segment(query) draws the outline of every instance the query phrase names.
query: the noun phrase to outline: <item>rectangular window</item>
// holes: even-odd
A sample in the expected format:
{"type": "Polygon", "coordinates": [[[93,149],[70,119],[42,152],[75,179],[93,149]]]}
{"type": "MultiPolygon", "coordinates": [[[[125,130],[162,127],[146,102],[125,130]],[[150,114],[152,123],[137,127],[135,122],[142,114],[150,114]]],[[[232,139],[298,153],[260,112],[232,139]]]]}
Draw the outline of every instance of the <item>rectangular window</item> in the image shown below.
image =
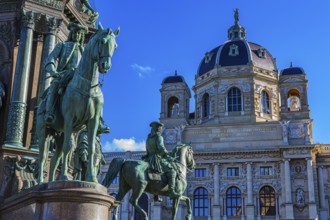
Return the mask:
{"type": "Polygon", "coordinates": [[[195,169],[195,177],[198,178],[206,177],[206,168],[199,168],[195,169]]]}
{"type": "Polygon", "coordinates": [[[231,168],[227,168],[227,176],[239,176],[239,168],[237,167],[229,167],[231,168]]]}
{"type": "Polygon", "coordinates": [[[269,176],[273,175],[273,168],[270,166],[266,166],[264,167],[260,167],[260,176],[269,176]]]}

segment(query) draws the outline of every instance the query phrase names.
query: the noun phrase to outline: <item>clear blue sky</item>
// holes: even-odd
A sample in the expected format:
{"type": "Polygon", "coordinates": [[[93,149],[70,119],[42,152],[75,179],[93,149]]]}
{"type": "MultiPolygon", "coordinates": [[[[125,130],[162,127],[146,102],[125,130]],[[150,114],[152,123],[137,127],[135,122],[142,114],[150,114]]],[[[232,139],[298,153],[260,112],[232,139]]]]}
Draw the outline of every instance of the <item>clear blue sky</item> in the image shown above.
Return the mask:
{"type": "MultiPolygon", "coordinates": [[[[237,7],[240,12],[240,23],[247,29],[247,40],[261,45],[268,49],[273,56],[277,58],[277,64],[279,69],[287,68],[292,60],[294,66],[299,66],[304,68],[309,81],[309,103],[311,111],[311,116],[314,120],[314,139],[316,143],[330,143],[330,134],[329,130],[330,118],[329,114],[330,106],[329,90],[330,84],[330,46],[329,42],[330,36],[330,0],[311,1],[291,0],[262,1],[252,0],[245,1],[239,0],[226,1],[221,0],[89,0],[100,14],[99,20],[104,26],[115,29],[120,25],[121,31],[117,39],[118,47],[112,60],[113,66],[106,76],[103,88],[105,97],[104,118],[111,128],[111,133],[102,137],[102,142],[108,150],[121,140],[123,144],[130,140],[132,146],[142,146],[149,131],[149,123],[154,120],[158,120],[160,111],[160,90],[162,79],[177,70],[179,74],[184,76],[190,88],[194,85],[194,78],[199,64],[205,53],[227,40],[227,30],[234,23],[233,10],[237,7]]],[[[194,104],[193,98],[190,105],[192,112],[194,104]]]]}

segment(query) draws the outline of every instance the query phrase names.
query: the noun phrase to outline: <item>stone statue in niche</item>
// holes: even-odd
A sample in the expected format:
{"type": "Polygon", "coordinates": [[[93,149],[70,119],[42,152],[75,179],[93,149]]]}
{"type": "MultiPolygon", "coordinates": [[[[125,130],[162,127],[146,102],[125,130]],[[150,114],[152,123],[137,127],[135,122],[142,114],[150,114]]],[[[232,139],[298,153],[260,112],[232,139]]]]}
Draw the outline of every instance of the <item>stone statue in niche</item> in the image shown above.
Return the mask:
{"type": "Polygon", "coordinates": [[[179,117],[179,105],[180,104],[176,103],[172,106],[171,112],[172,110],[171,115],[172,116],[170,117],[175,118],[179,117]]]}
{"type": "Polygon", "coordinates": [[[288,121],[282,120],[284,121],[280,121],[281,127],[282,125],[283,133],[283,142],[287,144],[288,142],[288,129],[290,121],[288,121]]]}
{"type": "Polygon", "coordinates": [[[298,111],[300,110],[299,103],[299,98],[294,96],[295,97],[291,97],[290,100],[290,111],[298,111]]]}
{"type": "Polygon", "coordinates": [[[299,188],[296,190],[296,205],[299,206],[304,206],[305,204],[305,198],[303,189],[299,188]]]}

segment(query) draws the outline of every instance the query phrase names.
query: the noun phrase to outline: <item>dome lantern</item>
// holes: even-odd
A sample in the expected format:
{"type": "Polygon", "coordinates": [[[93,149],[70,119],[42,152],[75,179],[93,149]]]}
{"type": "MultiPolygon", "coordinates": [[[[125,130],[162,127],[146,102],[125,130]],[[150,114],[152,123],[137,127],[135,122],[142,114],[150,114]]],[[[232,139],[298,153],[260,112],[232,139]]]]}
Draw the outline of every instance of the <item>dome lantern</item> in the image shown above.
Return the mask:
{"type": "Polygon", "coordinates": [[[245,40],[246,38],[246,32],[244,27],[239,24],[239,11],[237,7],[235,11],[234,10],[234,14],[235,24],[231,27],[229,28],[228,33],[228,39],[231,40],[245,40]]]}

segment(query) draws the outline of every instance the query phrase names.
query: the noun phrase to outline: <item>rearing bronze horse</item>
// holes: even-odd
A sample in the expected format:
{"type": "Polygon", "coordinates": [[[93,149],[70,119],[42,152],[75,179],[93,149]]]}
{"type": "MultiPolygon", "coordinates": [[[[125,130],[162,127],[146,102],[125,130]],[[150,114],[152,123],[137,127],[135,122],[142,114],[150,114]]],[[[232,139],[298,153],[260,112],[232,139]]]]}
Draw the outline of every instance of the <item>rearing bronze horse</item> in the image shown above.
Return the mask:
{"type": "MultiPolygon", "coordinates": [[[[119,191],[116,197],[116,201],[121,202],[128,191],[132,188],[132,195],[130,199],[130,202],[134,207],[142,216],[144,220],[148,220],[148,217],[145,211],[138,205],[138,201],[144,191],[157,195],[169,196],[169,188],[167,182],[151,180],[148,177],[148,163],[141,160],[125,160],[121,158],[114,158],[109,165],[109,169],[102,184],[108,188],[119,172],[119,191]]],[[[180,197],[173,199],[172,214],[172,220],[175,220],[178,206],[180,200],[185,200],[188,210],[186,217],[186,220],[190,220],[192,216],[192,211],[189,197],[183,196],[183,194],[187,186],[186,178],[187,170],[191,170],[195,168],[195,162],[193,158],[193,154],[192,147],[187,145],[179,145],[172,151],[172,155],[175,159],[173,163],[177,170],[178,176],[175,186],[176,193],[180,194],[180,197]]],[[[118,206],[116,206],[112,219],[117,220],[118,206]]]]}
{"type": "Polygon", "coordinates": [[[71,140],[72,133],[82,128],[85,124],[88,131],[88,141],[89,145],[88,152],[88,157],[89,163],[87,171],[87,181],[93,182],[97,182],[96,174],[93,166],[94,162],[95,142],[95,138],[103,108],[103,94],[100,87],[99,80],[99,72],[104,74],[110,69],[112,56],[117,46],[116,42],[116,38],[119,33],[119,28],[114,32],[109,29],[104,30],[100,23],[98,29],[88,42],[83,53],[80,61],[72,79],[69,83],[64,94],[59,101],[59,109],[55,110],[56,120],[49,128],[44,122],[45,106],[45,99],[40,102],[37,112],[37,129],[39,141],[39,170],[38,183],[43,182],[43,178],[44,167],[48,157],[49,146],[46,145],[46,140],[50,138],[55,138],[56,144],[56,151],[52,159],[50,169],[50,181],[55,180],[55,172],[59,164],[61,158],[63,157],[60,180],[64,181],[68,180],[68,164],[72,145],[71,140]]]}

